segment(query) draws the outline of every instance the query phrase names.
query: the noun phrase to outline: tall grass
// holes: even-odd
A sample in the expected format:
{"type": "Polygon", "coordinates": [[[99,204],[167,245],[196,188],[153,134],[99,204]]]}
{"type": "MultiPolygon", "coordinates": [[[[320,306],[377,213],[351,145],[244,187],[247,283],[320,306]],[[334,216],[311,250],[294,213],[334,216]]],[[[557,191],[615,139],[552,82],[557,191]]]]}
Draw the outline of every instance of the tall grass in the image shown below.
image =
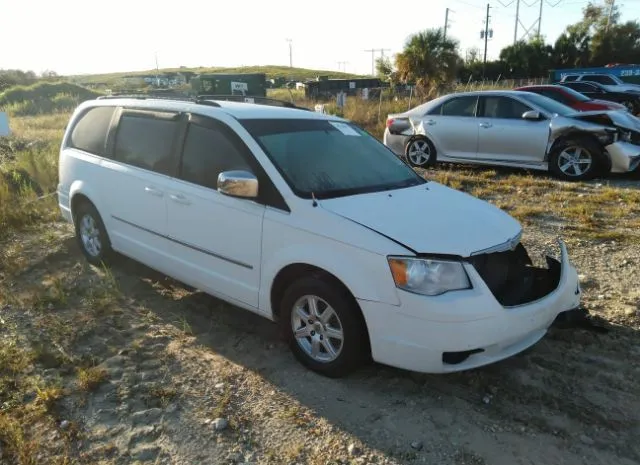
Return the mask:
{"type": "Polygon", "coordinates": [[[84,100],[95,98],[100,94],[85,88],[65,82],[52,83],[48,82],[41,82],[30,86],[14,86],[0,94],[0,109],[14,116],[30,116],[60,112],[69,112],[84,100]]]}
{"type": "Polygon", "coordinates": [[[57,215],[55,194],[40,199],[38,194],[52,194],[56,189],[58,178],[58,153],[64,128],[69,118],[68,112],[47,115],[24,117],[11,117],[10,122],[14,140],[19,142],[23,148],[0,164],[0,238],[13,231],[18,230],[38,222],[51,220],[57,215]],[[26,173],[30,182],[9,182],[10,178],[14,180],[19,178],[18,173],[26,173]],[[41,192],[36,192],[32,184],[36,185],[41,192]]]}

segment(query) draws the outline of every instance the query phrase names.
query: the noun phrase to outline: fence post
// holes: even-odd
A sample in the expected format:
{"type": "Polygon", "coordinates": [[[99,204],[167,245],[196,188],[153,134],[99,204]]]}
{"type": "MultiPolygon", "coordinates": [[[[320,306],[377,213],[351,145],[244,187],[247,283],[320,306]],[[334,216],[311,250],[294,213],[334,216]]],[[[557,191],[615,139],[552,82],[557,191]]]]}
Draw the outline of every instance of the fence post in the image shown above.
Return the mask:
{"type": "Polygon", "coordinates": [[[383,91],[384,88],[380,88],[379,109],[378,107],[378,122],[380,122],[381,108],[382,99],[383,91]]]}

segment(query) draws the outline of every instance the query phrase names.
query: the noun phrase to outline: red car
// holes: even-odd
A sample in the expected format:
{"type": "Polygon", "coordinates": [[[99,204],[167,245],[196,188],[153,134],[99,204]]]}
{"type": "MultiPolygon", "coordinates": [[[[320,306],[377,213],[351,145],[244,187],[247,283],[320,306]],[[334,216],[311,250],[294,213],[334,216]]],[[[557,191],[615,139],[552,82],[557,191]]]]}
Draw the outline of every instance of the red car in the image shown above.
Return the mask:
{"type": "Polygon", "coordinates": [[[531,92],[539,94],[547,97],[564,104],[578,111],[619,110],[628,111],[624,105],[614,102],[603,100],[592,99],[568,87],[556,85],[533,85],[520,87],[513,90],[531,92]]]}

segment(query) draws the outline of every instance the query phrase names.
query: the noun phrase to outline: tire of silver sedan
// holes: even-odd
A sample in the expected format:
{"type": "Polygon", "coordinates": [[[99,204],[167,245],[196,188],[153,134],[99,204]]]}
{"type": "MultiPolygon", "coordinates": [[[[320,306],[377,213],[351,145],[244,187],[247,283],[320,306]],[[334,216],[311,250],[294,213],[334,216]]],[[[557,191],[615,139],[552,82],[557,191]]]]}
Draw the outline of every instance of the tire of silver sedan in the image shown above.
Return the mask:
{"type": "Polygon", "coordinates": [[[87,261],[93,265],[98,266],[109,261],[113,253],[108,235],[102,219],[94,205],[88,202],[82,202],[74,212],[74,218],[76,238],[81,250],[87,261]]]}
{"type": "Polygon", "coordinates": [[[436,159],[436,150],[432,142],[428,139],[424,137],[417,137],[410,139],[406,146],[405,153],[408,163],[413,167],[418,167],[422,168],[433,165],[436,159]]]}
{"type": "Polygon", "coordinates": [[[560,141],[552,150],[549,161],[549,169],[553,175],[563,180],[576,181],[582,181],[592,179],[598,175],[604,169],[605,163],[603,150],[598,143],[587,137],[573,137],[560,141]]]}
{"type": "Polygon", "coordinates": [[[333,378],[345,376],[359,368],[365,360],[368,349],[368,341],[365,324],[354,298],[344,289],[321,277],[310,276],[298,279],[287,288],[282,299],[279,320],[283,334],[296,359],[304,366],[322,375],[333,378]]]}

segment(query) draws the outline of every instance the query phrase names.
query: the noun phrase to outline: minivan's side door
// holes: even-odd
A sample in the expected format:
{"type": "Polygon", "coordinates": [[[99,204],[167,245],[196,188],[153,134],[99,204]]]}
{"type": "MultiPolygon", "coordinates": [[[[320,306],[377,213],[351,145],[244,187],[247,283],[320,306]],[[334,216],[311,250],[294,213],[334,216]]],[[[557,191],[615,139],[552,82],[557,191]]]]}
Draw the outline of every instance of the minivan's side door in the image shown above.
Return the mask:
{"type": "Polygon", "coordinates": [[[517,163],[541,163],[544,159],[549,137],[549,120],[543,119],[534,121],[522,119],[525,112],[533,110],[530,106],[510,96],[491,95],[482,97],[480,104],[480,115],[478,119],[480,128],[478,140],[478,161],[497,161],[517,163]]]}
{"type": "Polygon", "coordinates": [[[175,263],[186,282],[211,294],[257,309],[261,266],[262,224],[266,206],[255,199],[230,197],[217,191],[217,180],[220,172],[232,170],[246,170],[254,173],[263,184],[259,184],[258,190],[266,192],[268,187],[257,173],[256,161],[250,150],[227,124],[217,119],[191,114],[185,133],[177,177],[167,193],[168,223],[169,234],[174,242],[175,263]]]}
{"type": "Polygon", "coordinates": [[[103,219],[107,225],[112,244],[115,249],[161,271],[167,272],[171,243],[167,238],[167,211],[166,202],[171,176],[175,172],[178,135],[180,134],[181,118],[179,113],[126,109],[121,109],[116,128],[111,131],[107,144],[113,155],[111,159],[102,160],[103,172],[96,179],[102,196],[108,204],[109,216],[103,219]]]}
{"type": "Polygon", "coordinates": [[[478,96],[459,96],[451,98],[421,118],[424,127],[439,153],[447,157],[467,159],[472,159],[476,157],[478,138],[478,122],[476,118],[478,96]]]}

